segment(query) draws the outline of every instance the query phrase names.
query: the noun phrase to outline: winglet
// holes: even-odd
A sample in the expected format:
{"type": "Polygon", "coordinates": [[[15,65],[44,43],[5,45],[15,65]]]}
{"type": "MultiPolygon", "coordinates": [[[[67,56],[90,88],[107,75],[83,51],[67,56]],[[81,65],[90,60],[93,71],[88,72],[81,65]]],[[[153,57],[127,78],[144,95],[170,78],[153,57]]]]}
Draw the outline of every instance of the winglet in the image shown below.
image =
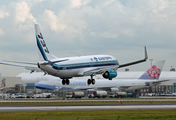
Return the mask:
{"type": "Polygon", "coordinates": [[[145,53],[145,57],[144,60],[147,60],[148,58],[146,46],[144,46],[145,53]]]}
{"type": "Polygon", "coordinates": [[[145,57],[144,59],[133,62],[128,63],[119,65],[118,69],[119,68],[120,68],[132,65],[137,64],[143,62],[145,62],[148,58],[146,46],[144,47],[145,57]]]}

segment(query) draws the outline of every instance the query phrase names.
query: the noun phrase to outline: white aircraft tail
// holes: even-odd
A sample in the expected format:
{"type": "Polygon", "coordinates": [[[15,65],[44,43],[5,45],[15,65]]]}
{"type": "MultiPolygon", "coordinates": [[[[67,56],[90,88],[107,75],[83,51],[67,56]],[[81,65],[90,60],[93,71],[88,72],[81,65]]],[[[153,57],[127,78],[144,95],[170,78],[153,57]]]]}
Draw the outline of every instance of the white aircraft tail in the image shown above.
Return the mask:
{"type": "Polygon", "coordinates": [[[35,29],[35,33],[37,45],[39,52],[39,59],[43,61],[44,59],[44,61],[48,61],[52,59],[56,59],[57,57],[53,55],[49,52],[49,50],[46,45],[46,42],[45,42],[40,30],[39,26],[36,24],[34,25],[35,29]]]}
{"type": "Polygon", "coordinates": [[[138,79],[159,79],[163,66],[165,62],[165,60],[160,60],[158,61],[149,69],[138,79]]]}

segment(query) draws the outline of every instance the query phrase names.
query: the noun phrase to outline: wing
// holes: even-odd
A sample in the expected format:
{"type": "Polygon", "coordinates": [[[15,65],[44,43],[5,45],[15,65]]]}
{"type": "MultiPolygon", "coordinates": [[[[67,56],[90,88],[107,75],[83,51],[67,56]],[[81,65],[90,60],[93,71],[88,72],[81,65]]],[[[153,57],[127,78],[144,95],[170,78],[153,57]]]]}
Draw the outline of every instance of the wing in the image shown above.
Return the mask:
{"type": "MultiPolygon", "coordinates": [[[[145,85],[143,86],[130,86],[128,87],[129,86],[124,86],[125,87],[126,87],[124,90],[124,91],[135,90],[145,88],[149,86],[155,86],[161,84],[163,82],[170,81],[168,80],[155,80],[157,81],[145,82],[145,85]]],[[[123,85],[122,87],[121,85],[120,88],[124,88],[123,87],[123,85]]],[[[123,90],[123,89],[122,89],[122,90],[123,90]]]]}
{"type": "MultiPolygon", "coordinates": [[[[0,64],[3,64],[3,65],[10,65],[10,66],[24,67],[25,69],[27,69],[27,70],[31,70],[31,72],[37,71],[36,72],[44,72],[36,66],[32,66],[32,65],[38,65],[34,63],[31,63],[31,62],[25,62],[25,64],[32,64],[31,66],[28,66],[28,65],[22,65],[22,64],[14,64],[14,63],[0,62],[0,64]]],[[[16,63],[24,63],[24,62],[16,62],[16,63]]],[[[15,62],[15,61],[14,61],[15,62]]]]}
{"type": "Polygon", "coordinates": [[[146,47],[144,47],[145,51],[144,49],[145,53],[145,58],[141,60],[136,61],[124,64],[119,65],[119,68],[128,66],[136,64],[143,62],[145,62],[148,58],[146,47]]]}
{"type": "Polygon", "coordinates": [[[146,86],[152,86],[161,84],[163,82],[170,81],[168,80],[155,80],[157,81],[145,82],[146,86]]]}
{"type": "MultiPolygon", "coordinates": [[[[18,63],[24,64],[37,65],[37,63],[36,62],[32,62],[20,61],[15,61],[7,60],[1,60],[5,62],[2,62],[2,64],[9,62],[18,63]]],[[[1,64],[1,63],[0,62],[0,64],[1,64]]]]}
{"type": "Polygon", "coordinates": [[[82,71],[81,75],[83,72],[83,75],[88,76],[97,74],[101,74],[109,70],[113,70],[111,69],[116,70],[117,70],[119,66],[118,65],[114,66],[105,67],[101,68],[97,68],[89,70],[82,71]]]}
{"type": "Polygon", "coordinates": [[[144,47],[145,51],[145,58],[144,59],[129,63],[119,65],[107,67],[99,68],[88,70],[84,70],[79,73],[80,75],[91,76],[89,75],[101,74],[109,70],[113,70],[111,69],[116,70],[119,68],[128,66],[136,64],[143,62],[145,62],[148,58],[146,47],[144,47]]]}
{"type": "MultiPolygon", "coordinates": [[[[4,61],[6,62],[0,62],[0,64],[8,65],[20,67],[23,67],[28,70],[31,70],[31,73],[35,71],[38,72],[45,72],[39,68],[38,67],[36,62],[31,62],[21,61],[17,61],[3,60],[4,61]],[[26,65],[22,65],[25,64],[29,64],[32,66],[26,65]],[[15,63],[21,63],[19,64],[13,64],[15,63]],[[12,63],[7,63],[9,62],[14,62],[12,63]]],[[[41,61],[42,62],[38,64],[47,65],[59,62],[67,61],[69,59],[64,59],[64,60],[50,61],[43,61],[45,62],[41,61]]]]}

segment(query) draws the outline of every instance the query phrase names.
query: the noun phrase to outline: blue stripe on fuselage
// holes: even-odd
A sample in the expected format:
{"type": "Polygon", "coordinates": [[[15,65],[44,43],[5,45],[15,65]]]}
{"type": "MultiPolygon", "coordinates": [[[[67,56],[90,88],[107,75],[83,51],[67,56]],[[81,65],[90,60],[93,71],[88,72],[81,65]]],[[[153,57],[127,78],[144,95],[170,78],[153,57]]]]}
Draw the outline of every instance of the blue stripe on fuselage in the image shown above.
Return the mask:
{"type": "Polygon", "coordinates": [[[51,65],[54,69],[59,70],[74,69],[84,68],[91,67],[99,67],[108,66],[115,65],[119,65],[117,61],[118,60],[114,60],[112,61],[108,61],[94,62],[81,63],[73,64],[66,64],[62,65],[52,64],[51,65]]]}

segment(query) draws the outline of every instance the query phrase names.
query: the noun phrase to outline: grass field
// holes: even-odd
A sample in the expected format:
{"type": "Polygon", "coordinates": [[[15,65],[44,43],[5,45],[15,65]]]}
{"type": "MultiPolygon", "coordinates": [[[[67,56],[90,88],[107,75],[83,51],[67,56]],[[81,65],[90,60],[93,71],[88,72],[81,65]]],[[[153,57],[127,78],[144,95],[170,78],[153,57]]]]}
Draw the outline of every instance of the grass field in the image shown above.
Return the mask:
{"type": "MultiPolygon", "coordinates": [[[[32,112],[1,112],[0,115],[0,120],[118,120],[167,120],[176,120],[176,110],[172,109],[174,110],[116,110],[88,111],[52,111],[32,112]]],[[[51,105],[61,106],[64,105],[97,105],[98,108],[98,105],[122,105],[131,104],[135,105],[136,104],[176,104],[176,101],[167,101],[167,98],[166,101],[125,101],[121,102],[117,101],[88,101],[90,102],[82,101],[77,101],[73,102],[69,100],[70,101],[57,102],[59,101],[46,102],[48,101],[44,100],[40,102],[33,102],[29,100],[27,103],[19,101],[19,102],[15,103],[14,104],[12,99],[12,103],[7,103],[9,102],[4,103],[0,102],[0,106],[25,106],[46,105],[44,106],[51,105]]]]}
{"type": "Polygon", "coordinates": [[[176,110],[105,110],[101,111],[56,111],[38,112],[12,112],[8,113],[4,112],[5,113],[0,113],[0,120],[118,120],[116,119],[121,120],[176,120],[176,110]]]}

